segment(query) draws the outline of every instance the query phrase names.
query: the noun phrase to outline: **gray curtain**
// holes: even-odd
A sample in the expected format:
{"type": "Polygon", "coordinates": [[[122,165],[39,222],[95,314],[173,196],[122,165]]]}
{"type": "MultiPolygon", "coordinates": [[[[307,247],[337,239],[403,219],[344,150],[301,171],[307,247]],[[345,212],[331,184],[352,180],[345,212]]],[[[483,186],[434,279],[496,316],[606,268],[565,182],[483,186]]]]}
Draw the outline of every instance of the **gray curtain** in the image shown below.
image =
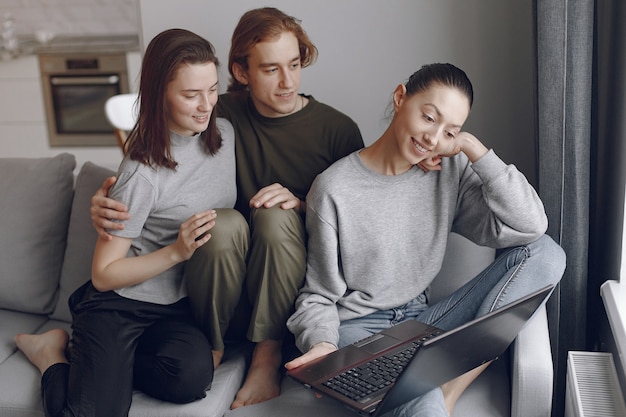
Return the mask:
{"type": "Polygon", "coordinates": [[[571,350],[594,350],[600,345],[592,321],[600,317],[602,308],[598,286],[607,279],[615,279],[619,266],[624,190],[623,160],[624,134],[617,135],[620,128],[611,124],[623,124],[626,114],[623,104],[624,86],[624,44],[620,42],[624,24],[622,0],[534,0],[536,47],[536,85],[538,188],[550,221],[548,233],[564,248],[568,256],[565,274],[548,307],[555,371],[555,392],[553,416],[563,416],[567,354],[571,350]],[[615,108],[616,96],[621,96],[621,108],[615,108]]]}

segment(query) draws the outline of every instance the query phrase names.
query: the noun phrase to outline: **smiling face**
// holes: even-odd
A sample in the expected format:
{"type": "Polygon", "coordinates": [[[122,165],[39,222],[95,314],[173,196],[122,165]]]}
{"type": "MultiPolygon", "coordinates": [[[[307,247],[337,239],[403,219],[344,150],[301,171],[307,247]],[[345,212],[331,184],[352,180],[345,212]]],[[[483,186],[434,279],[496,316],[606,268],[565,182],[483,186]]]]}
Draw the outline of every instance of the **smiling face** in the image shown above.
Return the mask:
{"type": "Polygon", "coordinates": [[[218,99],[218,78],[216,65],[212,63],[205,63],[201,64],[184,64],[179,67],[173,80],[168,83],[166,91],[166,102],[168,113],[168,128],[173,131],[183,136],[192,136],[207,129],[212,111],[218,99]]]}
{"type": "Polygon", "coordinates": [[[298,95],[301,72],[301,61],[298,40],[292,32],[283,32],[277,39],[257,43],[250,51],[247,61],[247,69],[238,64],[234,64],[234,74],[239,82],[248,86],[254,104],[258,112],[263,116],[273,118],[286,116],[300,109],[298,95]]]}
{"type": "Polygon", "coordinates": [[[401,156],[413,166],[428,158],[436,156],[444,149],[449,149],[452,145],[463,124],[469,115],[470,103],[466,95],[456,88],[433,83],[425,90],[409,96],[406,92],[406,88],[402,85],[398,86],[394,93],[394,108],[393,131],[401,156]]]}

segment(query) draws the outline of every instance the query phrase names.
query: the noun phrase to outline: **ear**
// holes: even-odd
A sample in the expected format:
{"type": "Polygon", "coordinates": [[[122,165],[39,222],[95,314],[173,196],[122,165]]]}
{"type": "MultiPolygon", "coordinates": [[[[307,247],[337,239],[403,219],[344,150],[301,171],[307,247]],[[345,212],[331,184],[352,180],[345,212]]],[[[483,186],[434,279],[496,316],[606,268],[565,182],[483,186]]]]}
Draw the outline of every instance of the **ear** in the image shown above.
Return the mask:
{"type": "Polygon", "coordinates": [[[394,111],[397,111],[400,106],[406,97],[406,86],[402,84],[399,84],[394,91],[393,95],[393,99],[394,111]]]}
{"type": "Polygon", "coordinates": [[[233,74],[235,78],[239,83],[244,85],[248,85],[248,79],[246,70],[238,63],[233,63],[232,70],[233,70],[233,74]]]}

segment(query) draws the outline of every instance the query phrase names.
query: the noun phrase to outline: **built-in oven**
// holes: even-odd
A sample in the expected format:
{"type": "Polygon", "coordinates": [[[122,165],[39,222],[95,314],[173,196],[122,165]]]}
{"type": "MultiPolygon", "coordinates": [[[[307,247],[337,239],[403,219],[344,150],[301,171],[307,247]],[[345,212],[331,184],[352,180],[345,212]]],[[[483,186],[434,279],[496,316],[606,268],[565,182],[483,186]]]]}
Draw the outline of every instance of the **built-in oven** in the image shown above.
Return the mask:
{"type": "Polygon", "coordinates": [[[98,54],[94,55],[83,53],[39,55],[39,61],[50,146],[117,146],[112,127],[107,120],[104,111],[105,102],[111,96],[129,92],[126,57],[125,53],[98,54]]]}

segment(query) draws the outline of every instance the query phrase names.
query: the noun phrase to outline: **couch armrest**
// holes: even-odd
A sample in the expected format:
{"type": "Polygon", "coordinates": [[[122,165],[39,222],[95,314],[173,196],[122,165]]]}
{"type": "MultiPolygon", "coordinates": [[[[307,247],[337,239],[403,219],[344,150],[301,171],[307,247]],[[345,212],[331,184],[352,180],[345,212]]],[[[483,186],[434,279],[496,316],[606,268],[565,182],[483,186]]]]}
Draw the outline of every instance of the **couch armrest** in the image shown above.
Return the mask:
{"type": "Polygon", "coordinates": [[[546,310],[544,304],[536,313],[519,334],[511,347],[511,384],[511,417],[550,417],[552,409],[553,379],[553,365],[546,310]]]}

